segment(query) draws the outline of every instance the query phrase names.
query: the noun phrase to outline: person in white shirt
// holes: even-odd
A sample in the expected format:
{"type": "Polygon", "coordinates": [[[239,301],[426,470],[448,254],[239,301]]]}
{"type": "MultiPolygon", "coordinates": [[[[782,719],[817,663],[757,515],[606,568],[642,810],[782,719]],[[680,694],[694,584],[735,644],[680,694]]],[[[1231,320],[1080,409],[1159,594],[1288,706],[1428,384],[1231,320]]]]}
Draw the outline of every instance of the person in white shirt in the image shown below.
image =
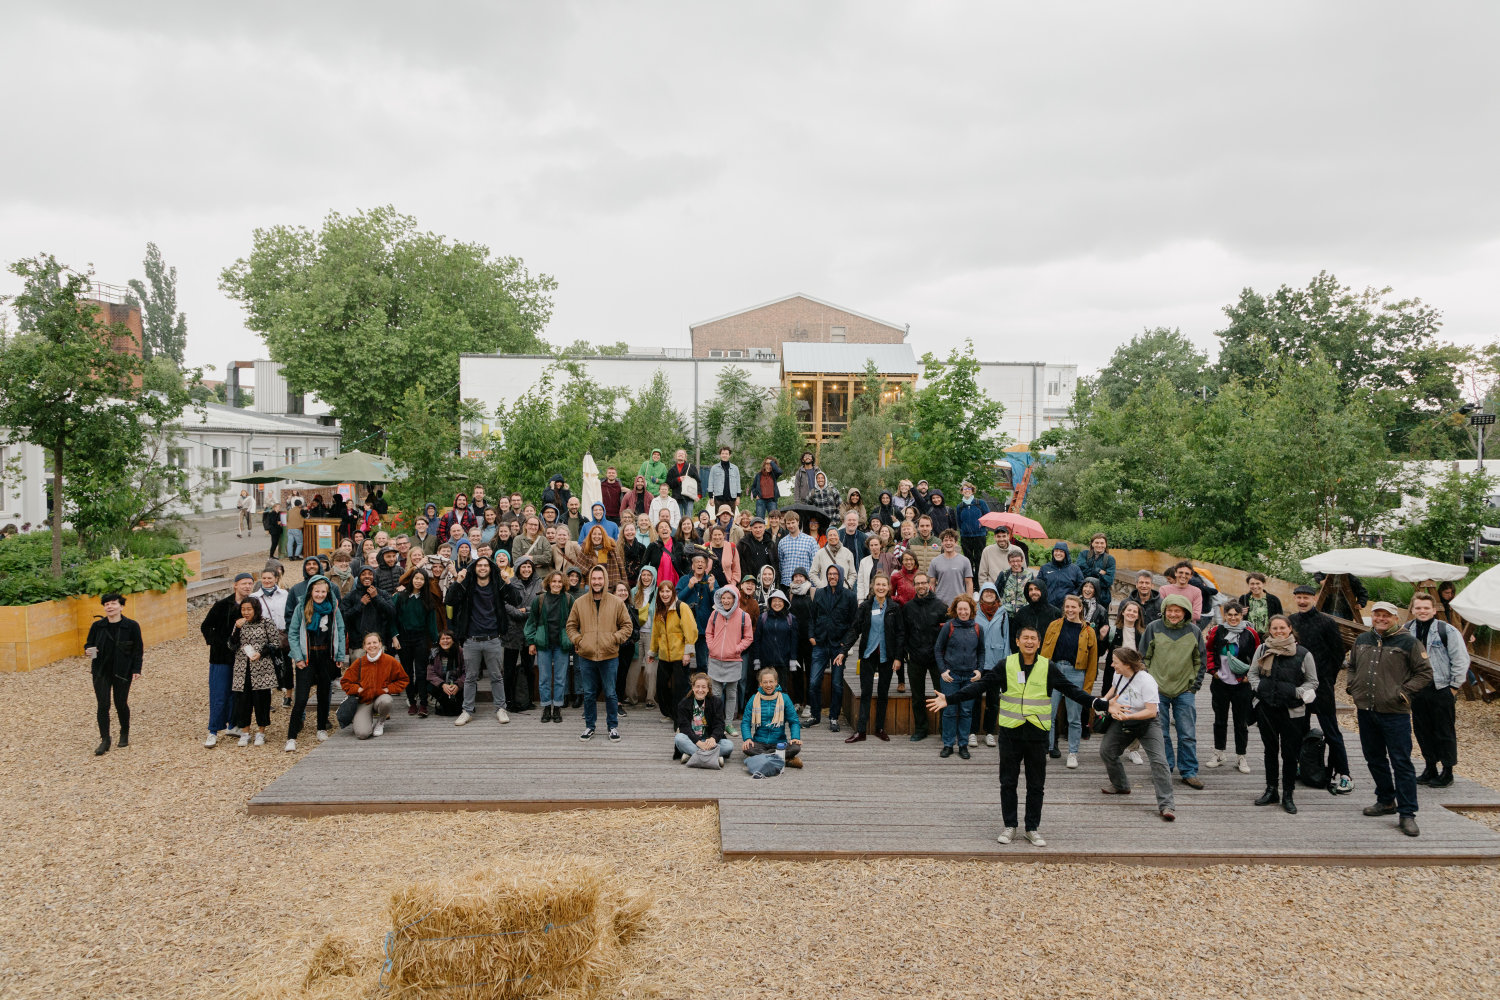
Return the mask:
{"type": "MultiPolygon", "coordinates": [[[[266,563],[259,576],[260,587],[251,594],[261,602],[263,616],[279,630],[284,639],[283,625],[285,621],[289,591],[279,585],[285,568],[275,560],[266,563]]],[[[290,707],[293,684],[291,665],[285,650],[279,647],[264,652],[272,658],[276,675],[277,685],[282,698],[282,707],[290,707]]]]}
{"type": "Polygon", "coordinates": [[[668,513],[672,533],[675,533],[682,516],[680,505],[672,497],[670,487],[663,483],[658,492],[658,496],[652,499],[649,510],[649,519],[651,524],[658,524],[663,513],[668,513]]]}
{"type": "Polygon", "coordinates": [[[857,600],[863,602],[869,595],[872,576],[880,574],[890,576],[890,562],[884,554],[884,546],[880,537],[872,534],[865,541],[870,554],[860,561],[857,576],[857,600]]]}
{"type": "Polygon", "coordinates": [[[1131,782],[1120,759],[1126,747],[1138,739],[1149,759],[1159,814],[1164,821],[1175,821],[1174,803],[1170,772],[1166,766],[1165,749],[1158,713],[1159,690],[1155,679],[1143,669],[1141,655],[1133,648],[1121,647],[1114,652],[1115,677],[1103,700],[1108,702],[1108,718],[1100,750],[1110,782],[1100,790],[1107,795],[1131,794],[1131,782]]]}

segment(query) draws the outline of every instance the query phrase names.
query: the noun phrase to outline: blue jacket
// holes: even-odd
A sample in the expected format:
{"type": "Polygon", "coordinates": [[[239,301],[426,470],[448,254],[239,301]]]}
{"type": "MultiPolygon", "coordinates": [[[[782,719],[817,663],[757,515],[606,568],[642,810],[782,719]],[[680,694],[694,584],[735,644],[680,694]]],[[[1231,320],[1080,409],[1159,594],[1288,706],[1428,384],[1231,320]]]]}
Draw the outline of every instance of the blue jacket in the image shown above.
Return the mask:
{"type": "MultiPolygon", "coordinates": [[[[982,610],[976,615],[976,620],[984,637],[984,646],[985,652],[981,669],[986,670],[992,669],[1000,663],[1010,650],[1010,615],[1002,606],[990,620],[986,618],[982,610]]],[[[995,591],[998,598],[998,590],[993,583],[987,583],[980,588],[981,596],[986,589],[995,591]]]]}
{"type": "Polygon", "coordinates": [[[798,656],[798,620],[788,611],[778,614],[770,609],[761,613],[752,650],[755,658],[765,666],[785,667],[798,656]]]}
{"type": "MultiPolygon", "coordinates": [[[[1426,651],[1432,671],[1434,686],[1439,689],[1459,687],[1465,682],[1470,665],[1470,656],[1463,635],[1450,624],[1434,617],[1428,633],[1426,651]]],[[[1413,636],[1417,635],[1417,622],[1413,620],[1405,627],[1413,636]]]]}
{"type": "Polygon", "coordinates": [[[981,669],[985,656],[986,644],[983,631],[974,619],[964,623],[953,617],[940,628],[934,649],[935,661],[940,672],[950,672],[953,680],[961,684],[969,683],[972,672],[981,669]]]}
{"type": "Polygon", "coordinates": [[[768,698],[762,702],[759,719],[752,718],[755,706],[755,695],[759,690],[759,685],[746,696],[746,704],[740,727],[742,739],[766,745],[771,745],[792,739],[800,739],[800,723],[792,699],[778,686],[774,694],[782,700],[784,719],[780,727],[772,724],[776,706],[774,700],[768,698]]]}
{"type": "Polygon", "coordinates": [[[715,584],[712,576],[705,576],[701,583],[693,585],[691,575],[680,578],[676,590],[679,599],[693,610],[701,642],[706,642],[706,631],[709,619],[713,609],[715,584]]]}
{"type": "Polygon", "coordinates": [[[979,523],[979,518],[991,511],[986,502],[976,496],[971,503],[965,503],[961,501],[954,507],[958,520],[958,527],[961,537],[986,537],[987,529],[979,523]]]}
{"type": "Polygon", "coordinates": [[[1116,573],[1116,561],[1114,556],[1107,551],[1096,557],[1091,548],[1079,553],[1076,563],[1085,578],[1093,577],[1100,581],[1104,588],[1100,596],[1107,595],[1112,588],[1116,573]]]}
{"type": "Polygon", "coordinates": [[[595,503],[592,508],[597,508],[601,518],[584,521],[581,526],[577,540],[580,545],[584,543],[593,527],[597,525],[603,528],[607,536],[613,540],[619,540],[620,527],[603,516],[603,504],[595,503]]]}
{"type": "Polygon", "coordinates": [[[1045,589],[1047,603],[1055,607],[1061,608],[1063,599],[1067,594],[1078,593],[1085,577],[1079,567],[1068,560],[1069,550],[1066,542],[1058,541],[1053,548],[1053,553],[1061,551],[1064,557],[1063,563],[1059,564],[1051,557],[1037,572],[1037,580],[1045,589]]]}

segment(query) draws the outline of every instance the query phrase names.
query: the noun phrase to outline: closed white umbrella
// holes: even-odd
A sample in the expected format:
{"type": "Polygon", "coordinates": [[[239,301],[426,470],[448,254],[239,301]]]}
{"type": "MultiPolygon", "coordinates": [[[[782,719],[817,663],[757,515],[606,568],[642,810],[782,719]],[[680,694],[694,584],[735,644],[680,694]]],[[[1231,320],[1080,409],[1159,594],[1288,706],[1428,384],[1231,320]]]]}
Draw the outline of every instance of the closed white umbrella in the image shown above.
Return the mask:
{"type": "Polygon", "coordinates": [[[1500,565],[1488,570],[1479,576],[1453,598],[1451,605],[1466,621],[1500,629],[1500,565]]]}
{"type": "Polygon", "coordinates": [[[595,461],[590,453],[585,453],[582,463],[581,513],[586,521],[591,517],[591,510],[594,503],[602,502],[602,493],[599,470],[595,461]]]}

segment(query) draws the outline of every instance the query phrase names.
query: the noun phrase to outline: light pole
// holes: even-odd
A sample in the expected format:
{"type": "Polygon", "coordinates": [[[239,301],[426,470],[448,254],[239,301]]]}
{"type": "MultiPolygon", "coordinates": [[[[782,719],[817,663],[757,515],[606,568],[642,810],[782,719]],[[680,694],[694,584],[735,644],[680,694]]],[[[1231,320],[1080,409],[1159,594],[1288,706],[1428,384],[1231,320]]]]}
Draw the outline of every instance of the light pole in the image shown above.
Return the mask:
{"type": "MultiPolygon", "coordinates": [[[[1482,475],[1484,471],[1484,440],[1486,427],[1496,423],[1498,415],[1483,412],[1483,408],[1482,404],[1465,404],[1459,408],[1459,412],[1467,417],[1467,422],[1476,429],[1477,439],[1477,469],[1482,475]]],[[[1482,532],[1480,537],[1474,540],[1474,561],[1478,562],[1480,555],[1482,532]]]]}

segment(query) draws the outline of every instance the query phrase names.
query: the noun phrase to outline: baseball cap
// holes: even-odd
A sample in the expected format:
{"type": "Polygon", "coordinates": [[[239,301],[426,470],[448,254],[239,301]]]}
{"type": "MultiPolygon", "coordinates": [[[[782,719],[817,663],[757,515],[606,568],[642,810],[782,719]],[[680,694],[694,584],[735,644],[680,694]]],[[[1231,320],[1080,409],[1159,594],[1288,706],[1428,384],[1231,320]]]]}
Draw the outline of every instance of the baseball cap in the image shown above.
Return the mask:
{"type": "Polygon", "coordinates": [[[1398,608],[1392,603],[1384,601],[1378,601],[1369,606],[1372,614],[1376,611],[1384,611],[1394,616],[1398,616],[1400,612],[1398,608]]]}

